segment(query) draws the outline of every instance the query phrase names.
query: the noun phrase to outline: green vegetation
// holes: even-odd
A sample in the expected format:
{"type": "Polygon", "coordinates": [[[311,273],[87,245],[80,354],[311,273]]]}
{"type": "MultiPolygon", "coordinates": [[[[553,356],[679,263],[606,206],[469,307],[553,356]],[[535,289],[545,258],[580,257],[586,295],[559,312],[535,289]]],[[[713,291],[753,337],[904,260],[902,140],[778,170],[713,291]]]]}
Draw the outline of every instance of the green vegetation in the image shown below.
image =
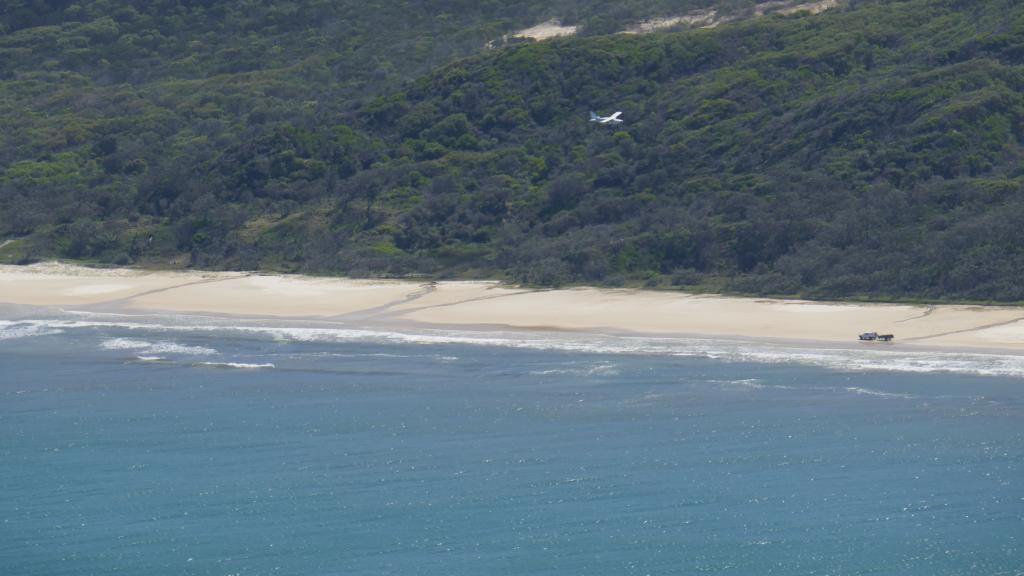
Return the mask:
{"type": "MultiPolygon", "coordinates": [[[[58,256],[112,263],[380,275],[500,277],[538,285],[573,283],[663,286],[809,296],[1022,301],[1024,297],[1024,9],[1016,0],[852,0],[840,11],[741,20],[718,28],[636,36],[600,34],[610,22],[707,7],[712,2],[526,2],[511,8],[500,2],[242,2],[96,0],[74,4],[52,0],[2,9],[0,38],[0,239],[20,238],[7,249],[22,260],[58,256]],[[554,16],[585,25],[583,37],[482,49],[488,40],[554,16]],[[599,127],[586,121],[591,108],[603,113],[622,109],[625,124],[599,127]]],[[[717,2],[719,10],[749,10],[751,2],[717,2]]]]}

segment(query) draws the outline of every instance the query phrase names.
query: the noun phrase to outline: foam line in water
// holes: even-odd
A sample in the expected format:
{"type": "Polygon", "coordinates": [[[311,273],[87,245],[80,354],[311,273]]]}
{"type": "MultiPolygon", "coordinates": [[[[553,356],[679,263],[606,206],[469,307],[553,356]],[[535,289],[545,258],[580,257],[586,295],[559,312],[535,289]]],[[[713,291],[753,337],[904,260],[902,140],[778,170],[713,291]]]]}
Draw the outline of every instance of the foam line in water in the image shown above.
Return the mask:
{"type": "Polygon", "coordinates": [[[607,362],[601,362],[596,364],[579,367],[567,368],[554,368],[550,369],[534,370],[530,372],[533,375],[562,375],[585,376],[614,376],[619,374],[616,364],[607,362]]]}
{"type": "Polygon", "coordinates": [[[886,392],[859,387],[848,387],[844,389],[856,394],[890,398],[895,398],[910,399],[914,396],[907,394],[886,392]]]}
{"type": "Polygon", "coordinates": [[[204,367],[219,368],[252,369],[272,369],[276,367],[273,363],[253,363],[231,362],[200,362],[195,365],[204,367]]]}
{"type": "Polygon", "coordinates": [[[752,389],[765,389],[766,385],[761,382],[761,380],[754,378],[747,379],[727,380],[713,380],[710,382],[726,387],[730,387],[752,389]]]}

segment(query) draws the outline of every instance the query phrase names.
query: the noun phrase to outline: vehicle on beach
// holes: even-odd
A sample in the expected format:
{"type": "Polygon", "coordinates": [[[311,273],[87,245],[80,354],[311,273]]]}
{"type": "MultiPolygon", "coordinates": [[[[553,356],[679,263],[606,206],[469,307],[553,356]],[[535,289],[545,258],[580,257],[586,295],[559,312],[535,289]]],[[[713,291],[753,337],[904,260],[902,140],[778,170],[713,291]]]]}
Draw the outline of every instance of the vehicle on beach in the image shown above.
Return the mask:
{"type": "Polygon", "coordinates": [[[881,341],[888,342],[894,339],[894,334],[879,334],[876,332],[867,332],[859,335],[859,340],[864,341],[881,341]]]}

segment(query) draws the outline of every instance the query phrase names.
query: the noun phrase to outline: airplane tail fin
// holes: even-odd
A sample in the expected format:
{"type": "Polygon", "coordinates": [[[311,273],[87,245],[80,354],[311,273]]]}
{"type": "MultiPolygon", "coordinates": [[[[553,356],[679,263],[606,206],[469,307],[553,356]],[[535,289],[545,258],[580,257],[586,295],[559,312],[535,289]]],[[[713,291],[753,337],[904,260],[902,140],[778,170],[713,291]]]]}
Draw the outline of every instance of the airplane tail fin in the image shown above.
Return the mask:
{"type": "Polygon", "coordinates": [[[597,121],[599,118],[597,114],[595,112],[591,111],[590,114],[590,121],[597,121]]]}

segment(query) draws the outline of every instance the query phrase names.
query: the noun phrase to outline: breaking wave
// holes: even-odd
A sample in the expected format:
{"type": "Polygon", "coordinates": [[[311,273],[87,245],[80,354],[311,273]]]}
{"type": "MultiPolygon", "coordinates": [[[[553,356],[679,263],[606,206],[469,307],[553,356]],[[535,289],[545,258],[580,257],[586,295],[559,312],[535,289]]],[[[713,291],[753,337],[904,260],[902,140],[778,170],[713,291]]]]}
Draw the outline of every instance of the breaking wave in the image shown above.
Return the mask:
{"type": "Polygon", "coordinates": [[[58,328],[50,327],[31,322],[0,321],[0,341],[5,340],[11,340],[21,338],[59,334],[64,331],[58,328]]]}
{"type": "Polygon", "coordinates": [[[110,350],[130,350],[137,351],[148,356],[163,354],[198,355],[209,355],[216,354],[217,350],[206,347],[185,345],[170,341],[149,342],[144,340],[125,338],[113,338],[104,341],[101,345],[102,348],[110,350]]]}

